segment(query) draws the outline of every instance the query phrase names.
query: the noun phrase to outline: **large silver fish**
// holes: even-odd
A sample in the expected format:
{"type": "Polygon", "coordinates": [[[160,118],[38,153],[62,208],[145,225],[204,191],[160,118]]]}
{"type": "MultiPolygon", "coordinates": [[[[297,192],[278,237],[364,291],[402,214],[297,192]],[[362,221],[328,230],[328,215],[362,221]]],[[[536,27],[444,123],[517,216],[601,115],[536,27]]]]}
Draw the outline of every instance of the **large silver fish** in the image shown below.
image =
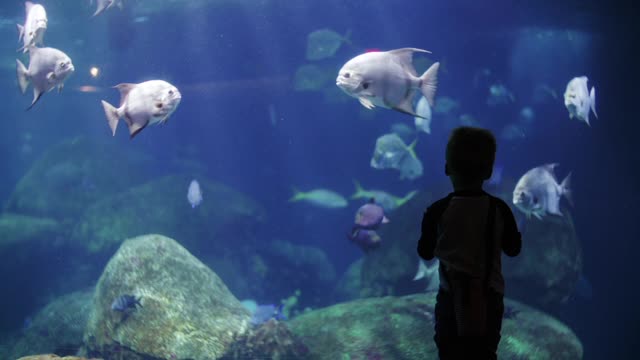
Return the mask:
{"type": "Polygon", "coordinates": [[[124,118],[128,126],[131,138],[135,137],[140,131],[150,124],[163,123],[167,121],[171,114],[175,111],[181,100],[181,95],[177,88],[168,82],[161,80],[151,80],[139,84],[125,83],[114,86],[121,92],[121,97],[120,106],[116,108],[110,104],[103,100],[102,103],[108,122],[114,136],[120,118],[124,118]]]}
{"type": "Polygon", "coordinates": [[[29,1],[25,1],[26,19],[24,25],[17,24],[17,28],[19,33],[19,41],[23,41],[23,46],[18,51],[27,52],[30,46],[41,45],[43,44],[43,39],[47,26],[48,21],[45,9],[42,5],[33,3],[29,1]]]}
{"type": "Polygon", "coordinates": [[[515,187],[512,201],[514,205],[528,217],[532,215],[539,219],[548,214],[552,214],[562,216],[559,205],[560,199],[563,196],[570,200],[571,199],[570,182],[571,173],[560,183],[558,183],[554,174],[554,168],[559,164],[548,164],[531,169],[520,178],[515,187]]]}
{"type": "Polygon", "coordinates": [[[29,49],[30,59],[28,70],[20,60],[16,60],[17,68],[17,78],[20,89],[23,94],[25,93],[29,83],[33,83],[33,101],[27,110],[34,106],[44,93],[57,87],[60,92],[63,87],[64,82],[74,71],[74,67],[69,57],[63,52],[57,49],[45,47],[46,48],[38,48],[31,46],[29,49]]]}
{"type": "Polygon", "coordinates": [[[597,116],[595,102],[596,101],[595,94],[595,87],[592,87],[590,93],[587,84],[588,79],[585,75],[580,77],[576,77],[569,81],[564,96],[564,100],[565,106],[569,112],[570,118],[574,118],[574,117],[590,126],[589,119],[589,114],[592,110],[597,119],[597,116]]]}
{"type": "Polygon", "coordinates": [[[358,99],[363,106],[369,109],[379,106],[392,109],[404,113],[420,117],[413,108],[413,99],[416,91],[420,90],[431,106],[433,106],[437,83],[438,62],[432,64],[424,74],[418,76],[412,62],[413,52],[429,53],[429,51],[415,48],[403,48],[384,52],[370,52],[359,55],[347,62],[340,70],[336,82],[337,86],[349,95],[358,99]]]}

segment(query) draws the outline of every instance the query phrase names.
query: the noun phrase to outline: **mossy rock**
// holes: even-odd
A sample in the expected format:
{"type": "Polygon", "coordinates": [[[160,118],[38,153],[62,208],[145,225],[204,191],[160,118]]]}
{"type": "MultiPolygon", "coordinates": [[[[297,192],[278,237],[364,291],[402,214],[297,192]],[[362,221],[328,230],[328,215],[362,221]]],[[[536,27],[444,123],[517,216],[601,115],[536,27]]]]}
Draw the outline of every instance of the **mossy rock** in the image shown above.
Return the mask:
{"type": "Polygon", "coordinates": [[[52,218],[65,224],[72,223],[89,205],[102,198],[122,191],[142,182],[151,175],[145,168],[151,164],[148,157],[134,151],[124,152],[116,142],[104,142],[86,137],[78,137],[65,140],[47,150],[33,165],[17,184],[4,209],[14,213],[40,217],[52,218]]]}
{"type": "Polygon", "coordinates": [[[62,230],[60,225],[56,220],[48,218],[42,218],[10,213],[2,213],[0,216],[0,255],[9,249],[28,248],[31,243],[38,242],[37,246],[43,246],[43,242],[50,243],[54,242],[62,230]]]}
{"type": "Polygon", "coordinates": [[[198,179],[202,190],[204,201],[193,209],[187,200],[187,189],[192,178],[185,175],[171,175],[154,180],[101,200],[88,207],[73,230],[71,238],[74,243],[92,253],[102,253],[112,251],[125,239],[147,233],[160,233],[178,240],[185,246],[192,250],[205,248],[209,251],[223,251],[225,247],[240,243],[247,244],[257,241],[256,236],[257,228],[265,219],[265,212],[255,201],[225,185],[202,178],[198,179]]]}
{"type": "Polygon", "coordinates": [[[10,359],[14,359],[34,353],[54,353],[60,355],[73,355],[82,347],[84,330],[86,325],[93,296],[93,288],[68,294],[54,300],[42,309],[32,318],[31,325],[25,330],[23,335],[14,345],[12,349],[10,359]]]}
{"type": "Polygon", "coordinates": [[[88,354],[94,357],[112,358],[110,354],[118,353],[114,358],[126,351],[126,359],[180,359],[207,360],[221,357],[237,335],[243,334],[250,326],[250,315],[228,289],[218,276],[174,240],[160,235],[145,235],[125,241],[107,265],[97,285],[88,324],[84,336],[88,354]],[[141,306],[124,313],[112,310],[111,305],[115,299],[126,294],[140,298],[141,306]]]}
{"type": "MultiPolygon", "coordinates": [[[[437,359],[437,348],[433,342],[434,324],[435,292],[401,297],[388,297],[364,299],[335,305],[327,308],[311,311],[297,317],[290,322],[291,331],[301,339],[310,350],[308,360],[330,360],[343,359],[356,360],[379,359],[395,359],[414,360],[437,359]]],[[[514,359],[580,359],[583,355],[582,345],[574,333],[566,326],[550,316],[514,301],[505,299],[506,316],[503,320],[502,339],[498,351],[498,358],[507,360],[514,359]]]]}

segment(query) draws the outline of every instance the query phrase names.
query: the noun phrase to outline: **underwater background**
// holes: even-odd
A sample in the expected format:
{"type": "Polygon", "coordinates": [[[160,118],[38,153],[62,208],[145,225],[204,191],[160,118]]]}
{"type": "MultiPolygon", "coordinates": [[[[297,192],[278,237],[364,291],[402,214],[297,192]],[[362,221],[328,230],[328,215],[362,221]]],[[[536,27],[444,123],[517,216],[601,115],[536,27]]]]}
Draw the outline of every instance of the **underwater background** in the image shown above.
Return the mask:
{"type": "MultiPolygon", "coordinates": [[[[571,172],[573,204],[561,198],[562,217],[527,219],[520,262],[505,262],[506,298],[516,300],[503,330],[503,358],[635,358],[634,336],[639,331],[637,249],[638,122],[634,120],[637,76],[633,45],[639,40],[632,24],[638,12],[632,4],[588,2],[433,1],[131,0],[91,18],[97,4],[86,1],[43,0],[49,21],[43,44],[63,50],[76,66],[61,92],[47,92],[30,111],[31,90],[22,96],[16,80],[16,58],[28,65],[28,54],[17,53],[16,25],[24,22],[24,3],[5,0],[0,6],[0,70],[3,119],[0,128],[0,276],[0,360],[44,353],[112,358],[153,359],[215,358],[210,355],[246,358],[243,342],[221,336],[212,349],[193,350],[190,343],[173,348],[144,343],[144,333],[156,334],[160,322],[167,334],[198,332],[144,314],[160,299],[189,308],[182,315],[189,319],[212,316],[211,305],[199,296],[214,282],[234,327],[226,330],[240,333],[246,316],[237,301],[276,308],[276,321],[291,328],[271,331],[302,343],[284,355],[320,359],[327,344],[313,344],[314,329],[331,328],[320,309],[342,302],[362,323],[389,309],[402,309],[407,332],[387,340],[390,349],[409,338],[429,349],[409,357],[407,347],[394,352],[381,348],[353,349],[332,343],[345,359],[418,359],[433,353],[431,320],[413,323],[413,309],[433,310],[422,281],[413,281],[418,260],[415,248],[423,208],[451,190],[444,172],[444,150],[450,130],[463,124],[491,128],[498,140],[497,164],[503,176],[486,188],[510,203],[515,182],[531,168],[555,162],[559,181],[571,172]],[[406,47],[430,50],[431,54],[414,54],[414,64],[419,74],[435,61],[441,62],[430,133],[415,129],[413,116],[380,107],[368,111],[333,83],[342,65],[358,54],[406,47]],[[147,127],[131,140],[123,123],[112,137],[100,100],[118,105],[117,83],[138,83],[162,78],[180,89],[181,103],[165,124],[147,127]],[[390,223],[381,227],[382,246],[366,253],[347,238],[356,211],[368,198],[352,199],[357,183],[366,189],[380,189],[401,198],[415,190],[417,194],[387,213],[390,223]],[[414,178],[402,178],[396,169],[377,170],[370,163],[378,137],[394,131],[410,143],[424,170],[414,178]],[[597,118],[591,114],[590,125],[569,116],[562,97],[569,79],[584,75],[597,90],[597,118]],[[290,201],[297,191],[327,189],[342,195],[349,204],[333,207],[307,201],[290,201]],[[142,307],[115,321],[109,310],[116,296],[127,293],[140,296],[142,307]],[[201,184],[202,202],[192,207],[186,195],[193,179],[201,184]],[[144,286],[147,269],[163,273],[165,283],[144,286]],[[156,233],[172,239],[151,236],[120,246],[127,239],[156,233]],[[545,336],[563,338],[552,345],[534,340],[545,336]],[[520,323],[531,327],[525,335],[513,333],[520,323]],[[162,297],[153,294],[163,288],[173,290],[162,297]],[[310,59],[309,49],[322,53],[310,59]]],[[[359,334],[354,343],[378,342],[390,333],[375,327],[359,334]]],[[[337,316],[336,328],[349,326],[337,316]]]]}

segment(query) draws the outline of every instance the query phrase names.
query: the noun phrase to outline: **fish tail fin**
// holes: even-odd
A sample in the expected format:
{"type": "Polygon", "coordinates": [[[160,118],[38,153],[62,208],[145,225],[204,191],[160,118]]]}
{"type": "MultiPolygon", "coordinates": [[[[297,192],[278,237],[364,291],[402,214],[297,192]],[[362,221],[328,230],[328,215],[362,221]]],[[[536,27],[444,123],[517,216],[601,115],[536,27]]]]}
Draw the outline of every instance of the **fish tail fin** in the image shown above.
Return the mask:
{"type": "Polygon", "coordinates": [[[360,198],[365,196],[364,194],[365,190],[364,189],[359,182],[355,179],[353,179],[353,181],[355,188],[355,192],[351,197],[351,199],[355,199],[360,198]]]}
{"type": "Polygon", "coordinates": [[[305,198],[305,194],[294,187],[293,189],[292,187],[293,195],[289,200],[289,202],[296,202],[301,200],[305,198]]]}
{"type": "Polygon", "coordinates": [[[19,38],[18,36],[18,41],[22,40],[22,39],[24,35],[24,26],[16,23],[18,32],[19,38]]]}
{"type": "Polygon", "coordinates": [[[416,195],[418,191],[414,191],[416,190],[410,192],[402,198],[397,200],[396,202],[396,206],[399,207],[403,205],[411,199],[416,195]]]}
{"type": "Polygon", "coordinates": [[[433,107],[434,105],[434,100],[437,87],[437,73],[440,66],[440,62],[436,62],[430,66],[420,78],[420,88],[423,95],[427,100],[430,106],[433,107]]]}
{"type": "Polygon", "coordinates": [[[569,173],[565,178],[560,185],[560,194],[565,196],[571,205],[574,206],[573,201],[571,187],[571,173],[569,173]]]}
{"type": "Polygon", "coordinates": [[[415,152],[415,148],[417,144],[418,140],[417,136],[415,139],[407,148],[411,157],[412,157],[417,160],[417,156],[415,152]]]}
{"type": "Polygon", "coordinates": [[[103,100],[102,99],[102,103],[107,120],[113,136],[115,136],[116,129],[119,121],[119,116],[118,111],[115,107],[103,100]]]}
{"type": "Polygon", "coordinates": [[[591,109],[594,114],[597,119],[598,117],[596,110],[596,96],[595,87],[592,87],[590,93],[590,104],[591,109]]]}
{"type": "Polygon", "coordinates": [[[24,65],[20,60],[16,59],[16,67],[17,79],[20,89],[20,90],[23,95],[26,91],[27,87],[29,83],[29,78],[27,69],[24,65]]]}

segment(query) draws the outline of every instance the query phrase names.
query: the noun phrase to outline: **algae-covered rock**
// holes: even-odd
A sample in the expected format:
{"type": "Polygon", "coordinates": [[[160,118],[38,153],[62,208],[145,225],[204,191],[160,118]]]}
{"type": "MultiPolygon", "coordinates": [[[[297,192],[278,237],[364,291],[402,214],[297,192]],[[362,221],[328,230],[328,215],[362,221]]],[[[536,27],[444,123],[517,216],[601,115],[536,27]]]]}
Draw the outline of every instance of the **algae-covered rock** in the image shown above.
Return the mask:
{"type": "MultiPolygon", "coordinates": [[[[435,293],[398,297],[390,297],[363,299],[308,312],[296,318],[289,323],[293,333],[302,339],[310,351],[309,360],[325,360],[345,359],[356,360],[379,359],[397,359],[414,360],[437,359],[437,349],[433,341],[435,293]]],[[[507,360],[512,359],[580,359],[584,355],[581,343],[572,331],[553,317],[511,300],[505,300],[505,306],[508,310],[503,321],[502,339],[498,352],[498,358],[507,360]]]]}
{"type": "Polygon", "coordinates": [[[19,214],[52,218],[65,223],[72,222],[83,212],[86,207],[101,198],[124,190],[143,181],[149,176],[144,168],[149,162],[147,157],[134,151],[124,151],[115,142],[103,142],[85,137],[79,137],[66,140],[52,147],[43,154],[17,184],[4,209],[19,214]]]}
{"type": "Polygon", "coordinates": [[[27,246],[32,242],[39,242],[44,241],[51,242],[55,241],[55,236],[60,233],[60,225],[56,220],[48,218],[42,218],[22,215],[9,213],[2,213],[0,216],[0,254],[7,249],[11,249],[17,246],[22,248],[27,246]]]}
{"type": "Polygon", "coordinates": [[[508,285],[507,289],[510,296],[541,306],[564,302],[568,300],[580,278],[582,271],[582,251],[576,233],[570,212],[563,208],[563,216],[546,216],[542,221],[534,218],[527,220],[522,228],[523,244],[521,254],[515,258],[503,258],[503,271],[508,285]]]}
{"type": "Polygon", "coordinates": [[[202,178],[198,178],[204,199],[200,205],[193,209],[187,200],[187,189],[192,178],[185,175],[171,175],[154,180],[142,185],[130,188],[123,192],[99,201],[87,208],[82,217],[73,230],[72,241],[90,252],[99,252],[112,251],[125,239],[147,233],[160,233],[179,240],[181,244],[193,250],[199,246],[220,251],[228,245],[241,243],[246,244],[255,242],[256,228],[264,219],[264,211],[255,201],[225,185],[202,178]]]}
{"type": "Polygon", "coordinates": [[[93,305],[84,337],[88,352],[92,356],[109,358],[110,354],[126,352],[125,358],[191,359],[215,359],[221,356],[236,336],[243,333],[249,326],[249,314],[229,291],[219,277],[175,241],[160,235],[145,235],[125,241],[107,265],[98,283],[93,301],[93,305]],[[125,313],[111,310],[113,300],[125,294],[139,297],[142,306],[125,313]]]}
{"type": "Polygon", "coordinates": [[[72,356],[67,356],[61,357],[55,354],[43,354],[39,355],[33,355],[22,357],[16,360],[93,360],[82,357],[72,356]]]}
{"type": "Polygon", "coordinates": [[[425,208],[432,199],[431,194],[424,192],[420,192],[413,198],[395,211],[389,217],[391,221],[378,231],[382,239],[382,243],[379,248],[365,255],[361,268],[360,285],[360,297],[375,297],[393,295],[404,295],[424,291],[424,284],[412,280],[417,270],[418,258],[416,250],[420,232],[422,218],[425,208]]]}
{"type": "Polygon", "coordinates": [[[31,323],[24,331],[23,335],[14,345],[8,358],[13,359],[35,353],[54,353],[60,355],[71,355],[76,353],[83,343],[83,335],[89,314],[90,307],[92,303],[93,289],[89,289],[65,295],[53,301],[42,309],[32,318],[31,323]]]}

